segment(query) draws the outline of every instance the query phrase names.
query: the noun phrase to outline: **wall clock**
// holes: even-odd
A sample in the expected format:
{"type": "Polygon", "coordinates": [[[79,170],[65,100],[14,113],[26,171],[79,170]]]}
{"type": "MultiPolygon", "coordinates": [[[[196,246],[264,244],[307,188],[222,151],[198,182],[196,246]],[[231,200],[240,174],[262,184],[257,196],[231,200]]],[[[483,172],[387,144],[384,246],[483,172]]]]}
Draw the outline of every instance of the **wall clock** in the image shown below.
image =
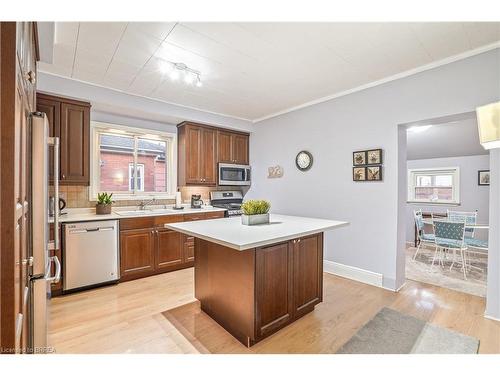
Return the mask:
{"type": "Polygon", "coordinates": [[[296,165],[298,169],[302,171],[306,171],[310,169],[312,167],[313,161],[313,157],[311,153],[307,151],[301,151],[297,154],[296,159],[296,165]]]}

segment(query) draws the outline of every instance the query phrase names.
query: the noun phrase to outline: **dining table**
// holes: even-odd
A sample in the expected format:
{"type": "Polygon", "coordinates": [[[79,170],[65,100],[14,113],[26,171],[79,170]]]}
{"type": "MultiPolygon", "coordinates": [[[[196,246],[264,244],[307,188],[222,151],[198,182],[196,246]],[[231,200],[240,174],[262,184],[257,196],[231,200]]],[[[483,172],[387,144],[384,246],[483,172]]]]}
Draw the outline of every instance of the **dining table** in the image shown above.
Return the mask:
{"type": "MultiPolygon", "coordinates": [[[[489,224],[481,223],[473,223],[475,224],[470,223],[466,223],[464,228],[477,229],[489,229],[489,224]]],[[[431,225],[433,225],[433,219],[431,218],[427,218],[422,220],[424,224],[431,225]]],[[[459,222],[461,221],[452,220],[448,220],[447,218],[440,218],[436,220],[442,221],[459,222]]]]}

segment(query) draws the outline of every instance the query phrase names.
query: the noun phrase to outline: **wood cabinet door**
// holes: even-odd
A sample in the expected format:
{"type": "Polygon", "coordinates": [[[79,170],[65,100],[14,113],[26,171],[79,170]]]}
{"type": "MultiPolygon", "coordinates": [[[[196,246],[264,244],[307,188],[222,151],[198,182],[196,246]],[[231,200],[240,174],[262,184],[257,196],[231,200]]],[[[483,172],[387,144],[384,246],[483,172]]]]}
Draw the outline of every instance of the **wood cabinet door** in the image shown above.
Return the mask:
{"type": "Polygon", "coordinates": [[[154,239],[154,228],[147,228],[145,229],[130,230],[120,231],[120,262],[121,280],[126,280],[149,275],[153,273],[155,268],[154,239]]]}
{"type": "Polygon", "coordinates": [[[215,185],[217,177],[217,134],[216,130],[212,129],[202,128],[202,135],[201,160],[201,173],[202,183],[206,185],[215,185]]]}
{"type": "Polygon", "coordinates": [[[323,256],[322,235],[320,234],[291,241],[291,247],[293,250],[293,304],[294,318],[299,317],[313,310],[314,306],[318,303],[322,301],[322,282],[323,278],[322,269],[323,256]]]}
{"type": "Polygon", "coordinates": [[[186,183],[191,183],[198,184],[202,182],[201,171],[201,167],[202,131],[200,127],[186,126],[186,153],[185,157],[186,163],[185,167],[186,183]]]}
{"type": "Polygon", "coordinates": [[[255,278],[256,288],[256,336],[261,337],[277,330],[291,320],[293,315],[292,308],[292,280],[292,255],[289,242],[283,243],[256,249],[256,274],[255,278]]]}
{"type": "Polygon", "coordinates": [[[234,134],[232,144],[232,154],[233,162],[237,164],[248,164],[249,162],[248,152],[249,148],[249,136],[240,134],[234,134]]]}
{"type": "Polygon", "coordinates": [[[218,131],[218,137],[217,141],[218,147],[218,162],[223,163],[233,163],[232,152],[232,144],[233,140],[232,133],[220,131],[218,131]]]}
{"type": "Polygon", "coordinates": [[[168,269],[172,267],[177,266],[183,263],[184,257],[183,251],[184,250],[182,241],[183,237],[180,232],[167,229],[158,229],[156,232],[156,254],[155,265],[157,270],[168,269]]]}
{"type": "MultiPolygon", "coordinates": [[[[59,101],[46,98],[39,94],[37,97],[37,111],[45,113],[47,117],[49,125],[49,136],[52,137],[59,136],[60,132],[60,122],[61,102],[59,101]]],[[[53,154],[51,151],[49,154],[49,180],[53,182],[53,154]]]]}
{"type": "Polygon", "coordinates": [[[183,249],[184,263],[189,263],[194,262],[195,256],[195,251],[194,253],[195,245],[195,241],[193,236],[191,236],[183,235],[183,249]]]}
{"type": "Polygon", "coordinates": [[[61,104],[60,135],[60,182],[62,185],[66,184],[71,185],[73,184],[84,185],[89,185],[89,160],[90,150],[89,146],[90,130],[90,108],[88,107],[64,102],[61,104]]]}

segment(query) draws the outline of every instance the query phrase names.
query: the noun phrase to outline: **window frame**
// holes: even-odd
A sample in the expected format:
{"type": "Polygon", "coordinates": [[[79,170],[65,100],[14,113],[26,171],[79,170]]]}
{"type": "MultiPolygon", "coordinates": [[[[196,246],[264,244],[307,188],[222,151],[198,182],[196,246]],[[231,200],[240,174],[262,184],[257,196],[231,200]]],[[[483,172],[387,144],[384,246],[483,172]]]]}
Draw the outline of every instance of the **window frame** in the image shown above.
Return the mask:
{"type": "MultiPolygon", "coordinates": [[[[167,181],[166,192],[146,192],[142,191],[130,192],[113,192],[113,200],[139,200],[155,198],[158,199],[174,199],[177,188],[177,134],[173,133],[154,130],[101,122],[95,121],[91,121],[90,131],[91,137],[90,167],[91,169],[90,178],[89,195],[91,200],[97,200],[97,196],[100,191],[100,162],[98,142],[100,133],[106,133],[120,135],[127,135],[160,140],[167,142],[167,150],[166,157],[167,159],[166,168],[167,181]]],[[[137,152],[134,150],[134,163],[141,164],[137,162],[137,152]]]]}
{"type": "Polygon", "coordinates": [[[408,203],[414,203],[430,205],[453,205],[457,206],[460,205],[460,167],[441,167],[439,168],[408,168],[407,173],[407,187],[408,185],[407,200],[408,203]],[[417,199],[415,197],[415,188],[417,187],[416,182],[418,176],[427,175],[441,175],[444,174],[452,174],[452,200],[439,200],[417,199]]]}

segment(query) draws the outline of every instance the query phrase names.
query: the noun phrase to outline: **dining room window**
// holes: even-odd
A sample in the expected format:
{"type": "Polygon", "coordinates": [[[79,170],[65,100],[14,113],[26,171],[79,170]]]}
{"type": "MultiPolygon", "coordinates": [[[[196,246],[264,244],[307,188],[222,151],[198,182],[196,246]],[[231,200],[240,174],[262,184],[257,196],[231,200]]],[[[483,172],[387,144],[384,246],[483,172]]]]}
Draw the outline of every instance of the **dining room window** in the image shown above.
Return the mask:
{"type": "Polygon", "coordinates": [[[459,193],[459,167],[451,167],[449,168],[423,169],[408,169],[408,201],[418,203],[441,204],[452,204],[456,205],[460,204],[459,193]]]}

